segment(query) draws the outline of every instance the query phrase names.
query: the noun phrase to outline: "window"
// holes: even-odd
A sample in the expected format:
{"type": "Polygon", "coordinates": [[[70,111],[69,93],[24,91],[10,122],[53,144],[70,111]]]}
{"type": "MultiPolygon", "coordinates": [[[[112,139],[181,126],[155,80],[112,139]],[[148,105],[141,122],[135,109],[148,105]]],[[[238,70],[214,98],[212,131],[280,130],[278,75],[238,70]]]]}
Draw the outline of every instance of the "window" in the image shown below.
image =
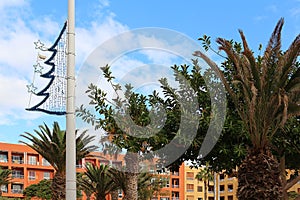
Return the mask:
{"type": "Polygon", "coordinates": [[[22,194],[23,192],[23,185],[19,184],[12,184],[11,187],[11,192],[13,193],[22,194]]]}
{"type": "Polygon", "coordinates": [[[13,155],[12,157],[12,161],[13,163],[22,164],[23,162],[22,156],[17,155],[13,155]]]}
{"type": "Polygon", "coordinates": [[[29,176],[29,178],[28,176],[29,180],[35,180],[35,171],[30,171],[28,172],[29,176]]]}
{"type": "Polygon", "coordinates": [[[199,197],[198,200],[203,200],[203,198],[199,197]]]}
{"type": "Polygon", "coordinates": [[[1,192],[6,193],[8,192],[8,186],[6,185],[1,185],[1,192]]]}
{"type": "Polygon", "coordinates": [[[172,182],[172,188],[179,188],[179,179],[173,179],[172,182]]]}
{"type": "Polygon", "coordinates": [[[187,196],[186,200],[194,200],[194,196],[192,195],[187,195],[187,196]]]}
{"type": "Polygon", "coordinates": [[[8,158],[6,154],[0,154],[0,162],[6,162],[4,163],[8,162],[8,158]]]}
{"type": "Polygon", "coordinates": [[[220,192],[224,192],[225,190],[225,186],[224,185],[220,185],[220,192]]]}
{"type": "Polygon", "coordinates": [[[228,192],[233,192],[233,185],[231,184],[229,185],[228,186],[228,192]]]}
{"type": "Polygon", "coordinates": [[[214,197],[208,197],[208,200],[214,200],[214,197]]]}
{"type": "Polygon", "coordinates": [[[194,180],[194,173],[192,172],[187,172],[186,174],[187,180],[194,180]]]}
{"type": "Polygon", "coordinates": [[[219,198],[221,199],[219,200],[225,200],[225,197],[223,196],[219,198]]]}
{"type": "Polygon", "coordinates": [[[36,165],[37,164],[37,160],[36,156],[28,156],[28,164],[32,165],[36,165]]]}
{"type": "Polygon", "coordinates": [[[209,185],[208,187],[208,191],[209,193],[214,192],[214,186],[209,185]]]}
{"type": "Polygon", "coordinates": [[[18,178],[23,179],[24,177],[23,171],[21,170],[13,170],[12,173],[12,178],[18,178]]]}
{"type": "Polygon", "coordinates": [[[197,192],[203,192],[203,187],[202,186],[198,186],[197,188],[197,192]]]}
{"type": "Polygon", "coordinates": [[[50,180],[50,172],[44,172],[43,174],[43,178],[47,180],[50,180]]]}
{"type": "Polygon", "coordinates": [[[218,175],[220,176],[220,181],[223,181],[225,177],[225,175],[223,174],[218,175]]]}
{"type": "Polygon", "coordinates": [[[228,200],[233,200],[233,196],[231,195],[232,196],[228,196],[228,200]]]}
{"type": "Polygon", "coordinates": [[[122,190],[119,189],[118,192],[118,197],[121,198],[122,198],[123,195],[122,190]]]}
{"type": "Polygon", "coordinates": [[[42,165],[45,166],[50,166],[50,163],[44,158],[42,158],[42,165]]]}
{"type": "Polygon", "coordinates": [[[160,197],[160,200],[169,200],[169,197],[160,197]]]}
{"type": "Polygon", "coordinates": [[[187,192],[194,192],[194,184],[188,184],[186,186],[187,188],[187,192]]]}

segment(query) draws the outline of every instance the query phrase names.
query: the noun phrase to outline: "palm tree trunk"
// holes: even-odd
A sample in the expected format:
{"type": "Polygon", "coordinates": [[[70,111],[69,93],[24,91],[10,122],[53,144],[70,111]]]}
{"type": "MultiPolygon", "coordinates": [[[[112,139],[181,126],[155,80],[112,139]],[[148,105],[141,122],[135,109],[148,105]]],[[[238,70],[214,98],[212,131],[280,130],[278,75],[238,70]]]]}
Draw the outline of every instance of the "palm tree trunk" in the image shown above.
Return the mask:
{"type": "Polygon", "coordinates": [[[281,175],[278,162],[276,158],[272,154],[269,150],[265,149],[255,150],[253,149],[249,151],[247,156],[241,165],[238,171],[238,191],[237,193],[238,199],[247,200],[278,200],[282,199],[282,190],[281,175]]]}
{"type": "Polygon", "coordinates": [[[100,194],[98,193],[96,196],[96,200],[106,200],[106,195],[100,194]]]}
{"type": "MultiPolygon", "coordinates": [[[[285,156],[283,155],[280,159],[280,172],[282,184],[282,189],[283,187],[284,189],[287,184],[286,174],[285,163],[285,156]]],[[[284,190],[283,188],[283,200],[288,200],[288,194],[287,190],[284,190]]]]}
{"type": "Polygon", "coordinates": [[[115,191],[111,191],[110,195],[111,193],[111,200],[118,200],[119,193],[118,190],[113,190],[115,191]]]}
{"type": "Polygon", "coordinates": [[[123,199],[124,200],[137,200],[138,198],[138,173],[139,168],[138,155],[135,153],[127,152],[125,156],[126,167],[127,187],[126,191],[124,191],[125,195],[123,199]]]}
{"type": "Polygon", "coordinates": [[[52,194],[52,200],[65,200],[65,187],[66,189],[65,180],[65,174],[63,173],[56,172],[53,179],[51,186],[52,194]]]}

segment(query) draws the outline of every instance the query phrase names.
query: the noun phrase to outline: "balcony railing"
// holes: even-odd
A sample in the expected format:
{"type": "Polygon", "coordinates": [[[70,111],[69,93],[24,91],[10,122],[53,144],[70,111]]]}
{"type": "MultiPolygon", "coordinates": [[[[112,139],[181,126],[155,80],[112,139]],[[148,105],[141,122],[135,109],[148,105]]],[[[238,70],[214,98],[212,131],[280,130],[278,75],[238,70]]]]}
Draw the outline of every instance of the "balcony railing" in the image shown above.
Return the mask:
{"type": "Polygon", "coordinates": [[[15,194],[23,194],[23,189],[12,189],[11,192],[15,194]]]}
{"type": "Polygon", "coordinates": [[[16,164],[23,164],[25,162],[22,160],[13,159],[12,162],[16,164]]]}
{"type": "Polygon", "coordinates": [[[179,200],[179,197],[172,197],[172,200],[179,200]]]}
{"type": "Polygon", "coordinates": [[[2,159],[4,158],[0,159],[0,162],[5,163],[9,162],[8,161],[8,159],[2,159]]]}
{"type": "Polygon", "coordinates": [[[174,185],[173,183],[172,188],[179,188],[179,185],[174,185]]]}
{"type": "Polygon", "coordinates": [[[28,164],[31,165],[37,165],[37,161],[28,161],[28,164]]]}
{"type": "Polygon", "coordinates": [[[24,179],[24,175],[20,174],[12,174],[12,178],[15,178],[24,179]]]}

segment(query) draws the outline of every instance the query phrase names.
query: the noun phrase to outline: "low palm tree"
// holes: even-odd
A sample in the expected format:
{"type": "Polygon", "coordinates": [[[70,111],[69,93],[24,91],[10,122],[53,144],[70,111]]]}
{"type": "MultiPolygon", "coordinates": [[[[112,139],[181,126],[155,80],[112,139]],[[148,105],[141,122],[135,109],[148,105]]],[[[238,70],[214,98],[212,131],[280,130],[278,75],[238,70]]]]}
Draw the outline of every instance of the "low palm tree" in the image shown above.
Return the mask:
{"type": "Polygon", "coordinates": [[[114,182],[109,173],[109,166],[107,165],[100,165],[99,167],[88,163],[85,167],[86,171],[82,174],[82,178],[78,179],[78,183],[79,187],[84,189],[84,191],[87,191],[94,196],[96,200],[105,200],[107,195],[111,192],[111,191],[116,190],[117,186],[114,182]]]}
{"type": "Polygon", "coordinates": [[[219,76],[235,106],[236,109],[244,124],[246,130],[250,136],[252,145],[249,147],[248,154],[239,168],[238,173],[238,191],[237,195],[239,199],[248,200],[273,200],[282,198],[282,187],[278,160],[272,155],[272,139],[277,130],[283,127],[288,118],[300,115],[300,64],[298,59],[300,54],[300,35],[297,36],[286,51],[281,51],[281,33],[284,22],[281,18],[275,28],[263,55],[255,56],[253,52],[248,46],[244,33],[240,30],[240,34],[242,41],[242,46],[237,47],[232,41],[221,38],[216,39],[219,45],[219,49],[224,51],[227,55],[228,59],[222,64],[222,71],[216,64],[200,51],[194,53],[206,61],[209,65],[219,76]]]}
{"type": "MultiPolygon", "coordinates": [[[[1,186],[9,184],[11,180],[11,170],[9,169],[4,169],[0,168],[0,187],[1,189],[1,186]]],[[[0,196],[2,196],[2,191],[0,190],[0,196]]]]}
{"type": "MultiPolygon", "coordinates": [[[[39,130],[34,130],[34,134],[26,132],[20,136],[30,141],[31,142],[21,141],[20,142],[30,147],[41,155],[48,161],[55,170],[55,175],[54,175],[51,187],[53,193],[52,198],[54,200],[58,200],[65,199],[65,188],[66,184],[65,180],[66,172],[66,132],[60,129],[59,124],[55,121],[53,127],[52,131],[46,124],[39,126],[39,130]]],[[[98,148],[94,145],[90,145],[90,143],[95,137],[87,135],[87,131],[83,131],[80,135],[76,137],[76,157],[77,161],[87,156],[90,152],[94,151],[98,148]]],[[[78,135],[78,129],[74,134],[78,135]]]]}
{"type": "Polygon", "coordinates": [[[209,165],[210,164],[206,163],[206,166],[200,169],[200,171],[196,174],[195,178],[199,181],[203,181],[204,185],[204,200],[207,200],[207,190],[209,185],[209,181],[213,181],[214,180],[214,176],[212,171],[209,169],[209,165]]]}

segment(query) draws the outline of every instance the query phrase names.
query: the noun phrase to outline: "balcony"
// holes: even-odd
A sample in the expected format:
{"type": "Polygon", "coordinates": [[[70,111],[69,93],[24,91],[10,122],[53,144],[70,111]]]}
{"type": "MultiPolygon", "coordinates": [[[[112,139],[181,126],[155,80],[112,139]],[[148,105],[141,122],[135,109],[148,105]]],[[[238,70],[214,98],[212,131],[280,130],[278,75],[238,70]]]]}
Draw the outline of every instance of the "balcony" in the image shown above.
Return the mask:
{"type": "Polygon", "coordinates": [[[172,188],[179,188],[179,185],[172,184],[172,188]]]}
{"type": "Polygon", "coordinates": [[[179,197],[172,197],[172,200],[179,200],[179,197]]]}
{"type": "Polygon", "coordinates": [[[12,159],[12,163],[17,164],[24,164],[24,160],[16,159],[12,159]]]}
{"type": "Polygon", "coordinates": [[[12,178],[15,178],[24,179],[24,175],[22,174],[12,174],[12,178]]]}
{"type": "Polygon", "coordinates": [[[7,185],[2,185],[1,188],[1,192],[4,193],[8,193],[8,189],[7,185]]]}
{"type": "Polygon", "coordinates": [[[23,194],[23,189],[13,189],[10,191],[14,194],[23,194]]]}
{"type": "Polygon", "coordinates": [[[4,151],[0,151],[0,162],[5,163],[9,162],[8,161],[8,152],[4,151]]]}
{"type": "Polygon", "coordinates": [[[0,162],[3,163],[7,163],[8,162],[8,158],[7,155],[1,154],[0,155],[0,162]]]}
{"type": "Polygon", "coordinates": [[[37,161],[28,161],[28,164],[31,165],[37,165],[38,164],[37,161]]]}

